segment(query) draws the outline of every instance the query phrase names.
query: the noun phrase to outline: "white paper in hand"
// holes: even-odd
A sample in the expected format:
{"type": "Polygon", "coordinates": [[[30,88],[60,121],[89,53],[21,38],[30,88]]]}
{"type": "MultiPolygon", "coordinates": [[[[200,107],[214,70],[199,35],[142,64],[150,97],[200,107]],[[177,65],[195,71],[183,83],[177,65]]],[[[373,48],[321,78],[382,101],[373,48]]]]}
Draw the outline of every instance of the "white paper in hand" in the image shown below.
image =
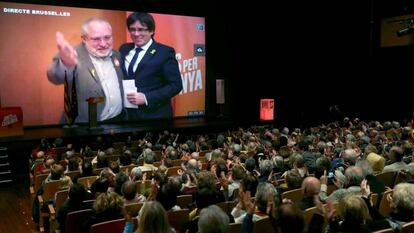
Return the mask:
{"type": "Polygon", "coordinates": [[[130,93],[137,92],[137,89],[135,85],[135,80],[123,80],[124,98],[124,107],[129,108],[138,108],[138,106],[133,104],[129,102],[127,98],[127,94],[130,93]]]}

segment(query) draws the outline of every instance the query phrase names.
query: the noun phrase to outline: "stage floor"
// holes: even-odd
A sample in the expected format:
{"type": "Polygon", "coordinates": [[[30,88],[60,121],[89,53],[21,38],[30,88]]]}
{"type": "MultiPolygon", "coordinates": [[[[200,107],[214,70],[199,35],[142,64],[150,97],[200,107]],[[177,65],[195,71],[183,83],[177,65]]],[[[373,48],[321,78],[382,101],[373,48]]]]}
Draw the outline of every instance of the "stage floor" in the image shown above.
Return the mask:
{"type": "Polygon", "coordinates": [[[214,129],[218,130],[222,129],[226,130],[226,127],[232,127],[233,123],[229,118],[216,118],[212,119],[200,118],[178,118],[176,119],[150,121],[129,123],[109,124],[100,124],[101,129],[89,129],[89,125],[78,125],[77,127],[67,128],[60,126],[28,127],[24,128],[24,135],[20,136],[8,137],[0,138],[0,145],[3,146],[12,142],[17,142],[39,140],[42,138],[59,138],[92,136],[112,134],[125,134],[133,132],[161,131],[164,130],[178,131],[205,130],[210,131],[214,129]]]}

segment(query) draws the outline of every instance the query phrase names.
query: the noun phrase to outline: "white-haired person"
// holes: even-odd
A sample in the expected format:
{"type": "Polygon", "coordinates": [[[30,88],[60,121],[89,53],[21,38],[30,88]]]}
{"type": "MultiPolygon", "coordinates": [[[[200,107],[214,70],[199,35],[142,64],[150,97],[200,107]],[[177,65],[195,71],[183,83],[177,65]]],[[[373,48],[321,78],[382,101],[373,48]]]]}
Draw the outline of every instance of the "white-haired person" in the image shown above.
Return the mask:
{"type": "Polygon", "coordinates": [[[414,184],[406,183],[401,183],[394,187],[393,194],[382,198],[390,198],[390,207],[392,208],[392,212],[390,213],[390,217],[386,219],[390,226],[396,231],[401,229],[402,225],[408,222],[414,221],[414,184]]]}

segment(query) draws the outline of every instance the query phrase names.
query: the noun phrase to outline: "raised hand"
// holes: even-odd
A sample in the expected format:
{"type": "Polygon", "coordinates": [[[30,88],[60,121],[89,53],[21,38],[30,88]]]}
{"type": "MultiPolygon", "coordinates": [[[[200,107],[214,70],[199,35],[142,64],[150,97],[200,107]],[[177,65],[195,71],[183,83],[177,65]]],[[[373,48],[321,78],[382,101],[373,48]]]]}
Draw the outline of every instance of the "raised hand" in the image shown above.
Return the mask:
{"type": "Polygon", "coordinates": [[[361,186],[361,190],[362,196],[363,196],[368,198],[371,193],[370,186],[365,178],[361,183],[360,188],[361,186]]]}
{"type": "Polygon", "coordinates": [[[268,177],[267,181],[271,183],[273,182],[273,170],[272,170],[268,177]]]}
{"type": "Polygon", "coordinates": [[[156,197],[160,187],[157,183],[158,182],[154,182],[154,179],[151,184],[151,191],[147,200],[149,201],[153,201],[156,200],[156,197]]]}
{"type": "Polygon", "coordinates": [[[267,205],[266,212],[268,215],[272,215],[274,218],[276,215],[276,209],[275,205],[274,198],[273,194],[270,192],[268,193],[267,194],[267,205]]]}
{"type": "Polygon", "coordinates": [[[195,173],[191,173],[191,177],[192,177],[195,184],[198,184],[198,180],[195,173]]]}
{"type": "Polygon", "coordinates": [[[219,180],[221,185],[224,189],[228,189],[229,181],[228,181],[224,172],[223,170],[220,175],[220,179],[219,180]]]}
{"type": "Polygon", "coordinates": [[[240,199],[239,204],[240,204],[242,209],[245,209],[247,213],[252,214],[255,212],[255,208],[256,208],[255,204],[251,201],[251,196],[250,191],[245,191],[247,192],[241,191],[239,190],[240,199]]]}
{"type": "Polygon", "coordinates": [[[335,186],[339,189],[341,189],[343,186],[342,182],[339,180],[338,176],[335,175],[334,178],[333,182],[335,186]]]}
{"type": "Polygon", "coordinates": [[[187,186],[190,186],[191,184],[191,179],[189,174],[186,174],[187,180],[188,181],[184,184],[187,186]]]}
{"type": "Polygon", "coordinates": [[[326,212],[323,204],[320,200],[319,195],[314,195],[313,198],[314,205],[315,205],[320,213],[324,216],[325,216],[326,212]]]}
{"type": "Polygon", "coordinates": [[[336,216],[336,209],[334,203],[332,201],[329,201],[326,203],[325,218],[328,222],[334,221],[333,220],[336,216]]]}
{"type": "Polygon", "coordinates": [[[77,58],[78,56],[76,51],[65,39],[62,33],[60,32],[56,32],[56,40],[60,58],[64,65],[68,66],[69,67],[74,67],[76,66],[78,61],[77,58]]]}

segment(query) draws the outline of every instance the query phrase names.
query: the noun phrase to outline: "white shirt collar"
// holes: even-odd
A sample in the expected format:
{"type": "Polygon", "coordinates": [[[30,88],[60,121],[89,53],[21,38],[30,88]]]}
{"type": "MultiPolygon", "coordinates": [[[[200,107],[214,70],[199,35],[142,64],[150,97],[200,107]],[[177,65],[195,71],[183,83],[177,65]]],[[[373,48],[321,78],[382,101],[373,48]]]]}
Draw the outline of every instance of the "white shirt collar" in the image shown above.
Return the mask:
{"type": "MultiPolygon", "coordinates": [[[[147,51],[150,46],[152,45],[153,41],[152,37],[145,45],[140,48],[144,51],[147,51]]],[[[135,49],[138,47],[135,45],[134,48],[135,49]]]]}

